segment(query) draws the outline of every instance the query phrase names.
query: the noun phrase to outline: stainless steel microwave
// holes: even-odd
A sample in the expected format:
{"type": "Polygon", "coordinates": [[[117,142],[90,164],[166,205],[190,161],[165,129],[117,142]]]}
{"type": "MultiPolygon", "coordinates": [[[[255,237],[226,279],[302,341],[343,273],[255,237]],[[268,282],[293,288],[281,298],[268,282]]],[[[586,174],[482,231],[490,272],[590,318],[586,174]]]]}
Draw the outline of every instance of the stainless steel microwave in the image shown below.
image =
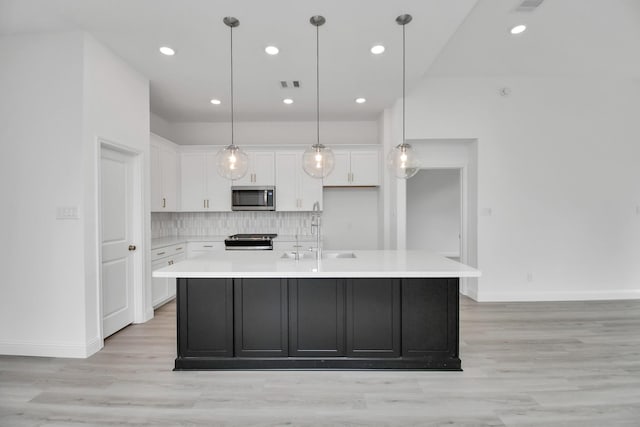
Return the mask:
{"type": "Polygon", "coordinates": [[[231,186],[231,194],[232,200],[231,205],[233,211],[275,211],[275,186],[231,186]]]}

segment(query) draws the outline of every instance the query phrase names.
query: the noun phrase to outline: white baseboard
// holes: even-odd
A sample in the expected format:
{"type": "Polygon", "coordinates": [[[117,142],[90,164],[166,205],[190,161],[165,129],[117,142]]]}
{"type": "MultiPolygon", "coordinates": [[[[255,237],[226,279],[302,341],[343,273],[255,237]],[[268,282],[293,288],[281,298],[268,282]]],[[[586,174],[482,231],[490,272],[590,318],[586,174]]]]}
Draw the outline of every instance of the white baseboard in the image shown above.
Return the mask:
{"type": "Polygon", "coordinates": [[[86,356],[84,357],[88,357],[96,353],[104,347],[104,341],[99,337],[94,337],[86,346],[86,356]]]}
{"type": "Polygon", "coordinates": [[[100,350],[104,344],[98,336],[88,342],[39,342],[17,341],[0,341],[0,354],[5,355],[47,357],[74,358],[86,358],[100,350]]]}
{"type": "Polygon", "coordinates": [[[549,292],[508,292],[504,293],[496,292],[478,292],[476,300],[479,302],[524,302],[547,301],[582,301],[605,300],[617,300],[640,299],[640,289],[634,290],[618,290],[596,291],[571,291],[549,292]]]}

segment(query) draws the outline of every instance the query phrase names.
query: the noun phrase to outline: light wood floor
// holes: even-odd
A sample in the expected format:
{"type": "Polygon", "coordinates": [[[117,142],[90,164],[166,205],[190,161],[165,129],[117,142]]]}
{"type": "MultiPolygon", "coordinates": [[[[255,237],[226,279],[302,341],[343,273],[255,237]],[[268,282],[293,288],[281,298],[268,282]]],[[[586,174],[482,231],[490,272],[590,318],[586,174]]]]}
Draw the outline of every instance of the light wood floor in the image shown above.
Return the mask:
{"type": "Polygon", "coordinates": [[[76,426],[80,425],[191,426],[235,425],[352,426],[607,426],[640,426],[640,301],[549,303],[476,303],[463,297],[461,312],[461,354],[464,372],[331,371],[327,372],[284,371],[235,372],[171,372],[175,351],[175,305],[171,303],[156,312],[156,318],[145,324],[131,326],[108,339],[103,350],[86,360],[0,356],[0,426],[76,426]]]}

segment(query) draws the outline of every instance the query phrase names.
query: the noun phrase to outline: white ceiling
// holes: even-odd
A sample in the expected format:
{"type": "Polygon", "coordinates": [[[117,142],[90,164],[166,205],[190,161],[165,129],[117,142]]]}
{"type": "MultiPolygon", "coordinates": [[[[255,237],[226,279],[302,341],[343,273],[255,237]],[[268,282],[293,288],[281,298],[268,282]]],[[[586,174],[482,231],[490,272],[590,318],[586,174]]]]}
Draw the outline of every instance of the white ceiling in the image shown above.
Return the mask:
{"type": "Polygon", "coordinates": [[[481,0],[455,34],[429,71],[429,76],[449,77],[464,76],[532,76],[539,77],[558,76],[573,77],[590,75],[640,77],[640,0],[546,0],[533,13],[521,13],[514,11],[519,0],[481,0]],[[522,23],[528,26],[528,30],[517,36],[508,35],[508,31],[513,25],[522,23]]]}
{"type": "Polygon", "coordinates": [[[324,15],[328,22],[320,28],[320,76],[321,120],[373,120],[401,95],[401,27],[394,22],[397,15],[410,12],[414,19],[407,27],[407,75],[409,84],[416,82],[425,72],[474,5],[477,0],[323,0],[319,2],[287,0],[0,0],[0,33],[79,29],[87,31],[151,80],[151,111],[170,121],[229,121],[229,28],[222,23],[223,17],[230,15],[240,19],[240,26],[234,30],[234,71],[237,120],[315,120],[315,28],[308,21],[315,14],[324,15]],[[300,80],[303,88],[287,90],[280,89],[280,80],[300,80]],[[169,45],[178,51],[174,57],[166,57],[157,52],[161,45],[169,45]],[[373,56],[368,49],[379,42],[388,48],[382,56],[373,56]],[[278,45],[281,54],[273,57],[267,55],[263,49],[270,44],[278,45]],[[221,99],[223,104],[214,108],[209,101],[212,97],[221,99]],[[365,97],[368,102],[360,105],[353,102],[356,97],[365,97]],[[287,106],[281,100],[287,97],[294,98],[294,104],[287,106]]]}
{"type": "Polygon", "coordinates": [[[407,27],[407,75],[409,89],[424,74],[441,77],[530,75],[543,76],[594,74],[640,76],[640,0],[547,0],[533,13],[514,12],[521,0],[325,0],[318,2],[289,0],[0,0],[0,34],[82,29],[90,33],[151,80],[151,111],[172,122],[229,121],[229,29],[221,22],[224,16],[233,15],[242,23],[234,32],[234,47],[236,111],[238,120],[315,120],[315,29],[309,22],[309,16],[323,14],[328,21],[320,30],[321,120],[374,120],[401,95],[401,27],[395,23],[395,16],[410,12],[415,19],[407,27]],[[515,37],[508,34],[509,27],[522,21],[530,27],[524,34],[515,37]],[[282,90],[279,80],[301,80],[302,89],[282,90]],[[170,45],[178,51],[176,57],[166,57],[157,53],[160,45],[170,45]],[[374,57],[368,49],[379,42],[388,48],[384,55],[374,57]],[[270,44],[278,45],[281,54],[273,57],[264,54],[264,47],[270,44]],[[214,96],[224,103],[214,108],[209,102],[214,96]],[[287,106],[281,102],[284,97],[294,98],[294,105],[287,106]],[[354,99],[361,96],[367,98],[367,104],[355,104],[354,99]]]}

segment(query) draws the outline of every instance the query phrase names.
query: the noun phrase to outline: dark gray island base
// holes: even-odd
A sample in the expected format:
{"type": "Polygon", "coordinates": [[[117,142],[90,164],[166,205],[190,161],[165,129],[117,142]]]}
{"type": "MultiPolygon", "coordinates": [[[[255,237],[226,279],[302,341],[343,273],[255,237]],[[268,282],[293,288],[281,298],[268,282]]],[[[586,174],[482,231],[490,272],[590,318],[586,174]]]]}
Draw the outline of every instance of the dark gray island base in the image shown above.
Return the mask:
{"type": "Polygon", "coordinates": [[[387,369],[460,371],[459,344],[459,278],[234,278],[178,278],[177,283],[177,335],[178,355],[175,361],[175,370],[323,369],[387,369]]]}

